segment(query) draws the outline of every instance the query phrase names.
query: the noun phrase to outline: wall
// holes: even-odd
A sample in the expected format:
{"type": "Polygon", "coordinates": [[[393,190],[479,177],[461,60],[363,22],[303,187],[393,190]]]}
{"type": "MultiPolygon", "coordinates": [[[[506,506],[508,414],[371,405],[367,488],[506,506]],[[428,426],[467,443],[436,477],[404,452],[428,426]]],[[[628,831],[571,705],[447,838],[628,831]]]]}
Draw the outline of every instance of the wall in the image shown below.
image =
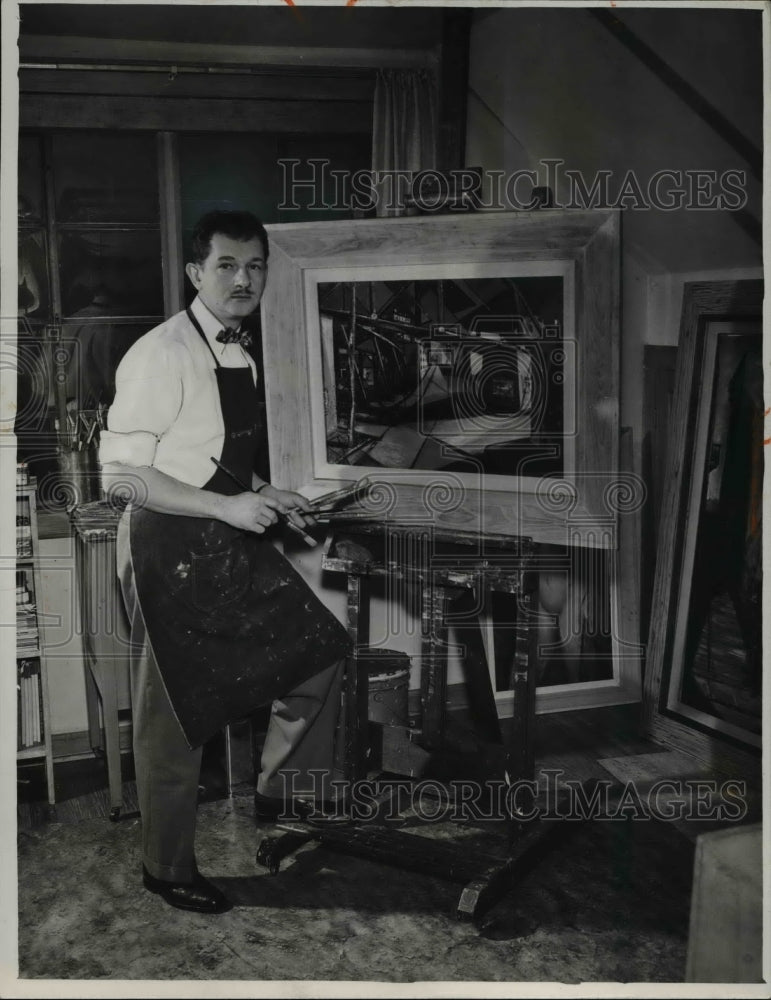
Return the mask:
{"type": "MultiPolygon", "coordinates": [[[[747,230],[760,220],[760,183],[743,157],[603,26],[590,10],[519,9],[477,13],[471,35],[466,164],[509,173],[519,170],[536,170],[541,184],[551,183],[543,160],[562,159],[554,186],[558,202],[568,203],[570,191],[564,169],[580,171],[588,187],[599,170],[610,171],[610,197],[615,200],[628,171],[634,171],[645,193],[649,179],[661,170],[744,170],[747,202],[743,213],[703,209],[667,211],[629,207],[623,217],[621,421],[637,430],[642,426],[642,352],[644,343],[676,343],[683,280],[760,276],[761,247],[747,230]]],[[[760,16],[758,11],[634,10],[613,13],[642,42],[652,48],[750,142],[762,147],[762,73],[760,16]]],[[[639,464],[639,432],[634,443],[639,464]]]]}

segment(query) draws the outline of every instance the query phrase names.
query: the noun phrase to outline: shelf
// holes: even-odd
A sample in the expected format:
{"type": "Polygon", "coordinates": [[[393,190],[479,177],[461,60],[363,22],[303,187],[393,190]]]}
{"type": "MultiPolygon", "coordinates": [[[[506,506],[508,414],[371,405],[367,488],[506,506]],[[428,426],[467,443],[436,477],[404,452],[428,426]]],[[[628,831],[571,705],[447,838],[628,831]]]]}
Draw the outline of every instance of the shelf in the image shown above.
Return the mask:
{"type": "Polygon", "coordinates": [[[50,728],[50,706],[48,688],[48,667],[45,651],[45,628],[38,615],[38,607],[42,599],[42,580],[39,556],[39,536],[36,497],[37,484],[33,477],[27,486],[17,486],[17,517],[28,517],[31,552],[17,555],[15,561],[17,576],[24,575],[24,586],[30,595],[30,603],[17,605],[17,628],[16,641],[35,642],[35,646],[16,647],[17,672],[19,679],[17,695],[18,727],[17,739],[34,737],[35,743],[17,749],[17,763],[40,760],[45,762],[47,792],[49,805],[53,807],[55,803],[55,793],[52,744],[50,728]],[[19,513],[19,503],[26,501],[29,510],[19,513]],[[18,668],[25,661],[30,662],[30,667],[18,668]],[[36,683],[26,684],[30,677],[36,678],[36,683]]]}

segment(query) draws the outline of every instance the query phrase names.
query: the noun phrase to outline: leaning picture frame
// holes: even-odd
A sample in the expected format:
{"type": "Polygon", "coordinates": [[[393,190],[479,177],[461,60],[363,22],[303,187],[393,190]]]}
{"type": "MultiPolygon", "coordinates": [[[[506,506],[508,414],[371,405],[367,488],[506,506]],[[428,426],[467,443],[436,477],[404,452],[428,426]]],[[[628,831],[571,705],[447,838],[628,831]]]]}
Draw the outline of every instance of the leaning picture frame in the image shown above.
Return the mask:
{"type": "MultiPolygon", "coordinates": [[[[269,225],[269,275],[261,306],[266,408],[272,482],[312,498],[366,478],[372,482],[370,516],[394,523],[429,524],[470,537],[519,536],[561,551],[597,550],[605,561],[613,667],[603,679],[551,684],[538,689],[539,712],[634,702],[640,699],[640,650],[630,576],[619,557],[619,515],[635,509],[636,486],[619,469],[619,363],[620,213],[616,210],[545,210],[526,212],[492,212],[269,225]],[[501,474],[480,464],[436,466],[404,459],[415,428],[400,426],[395,446],[376,450],[377,462],[369,462],[359,442],[350,438],[357,461],[347,464],[334,456],[329,441],[338,427],[353,435],[355,379],[363,396],[376,379],[360,356],[340,372],[338,355],[350,363],[354,327],[375,339],[372,355],[390,351],[395,340],[403,345],[418,326],[421,341],[413,351],[416,393],[428,367],[446,371],[448,351],[476,343],[496,335],[493,320],[501,327],[501,299],[492,297],[501,283],[513,288],[518,306],[504,317],[510,337],[521,314],[541,320],[535,340],[559,329],[559,348],[550,354],[549,408],[556,398],[562,422],[547,443],[562,437],[561,464],[543,474],[501,474]],[[420,295],[385,314],[381,306],[404,285],[420,285],[420,295]],[[444,308],[452,295],[482,306],[462,313],[444,308]]],[[[495,389],[502,393],[521,373],[520,361],[497,363],[495,389]]],[[[503,406],[490,410],[472,412],[473,432],[499,426],[503,406]]],[[[536,368],[532,337],[515,343],[518,360],[527,350],[528,374],[536,368]]],[[[509,691],[495,694],[500,715],[505,715],[509,691]]],[[[378,421],[356,411],[362,425],[378,421]]],[[[521,411],[509,415],[514,425],[521,411]]]]}
{"type": "Polygon", "coordinates": [[[644,685],[643,730],[656,741],[691,754],[712,768],[746,775],[760,768],[762,643],[761,582],[763,447],[762,336],[762,280],[685,283],[665,490],[662,506],[644,685]]]}

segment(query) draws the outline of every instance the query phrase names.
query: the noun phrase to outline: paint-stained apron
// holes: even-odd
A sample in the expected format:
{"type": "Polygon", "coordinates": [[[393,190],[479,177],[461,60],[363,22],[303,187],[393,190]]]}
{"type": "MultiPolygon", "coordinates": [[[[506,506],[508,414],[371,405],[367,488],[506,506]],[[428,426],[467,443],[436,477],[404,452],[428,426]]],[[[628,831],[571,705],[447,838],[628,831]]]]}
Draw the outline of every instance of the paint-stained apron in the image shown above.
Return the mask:
{"type": "MultiPolygon", "coordinates": [[[[198,747],[229,723],[285,694],[316,673],[348,655],[351,643],[346,631],[274,545],[263,536],[237,529],[217,520],[165,514],[140,508],[130,511],[130,546],[138,597],[149,640],[171,704],[190,747],[198,747]]],[[[261,438],[256,393],[251,368],[222,368],[212,350],[225,431],[220,463],[244,483],[250,483],[261,438]]],[[[240,490],[221,469],[216,469],[203,488],[229,496],[240,490]]],[[[200,326],[188,310],[189,317],[209,347],[200,326]]]]}

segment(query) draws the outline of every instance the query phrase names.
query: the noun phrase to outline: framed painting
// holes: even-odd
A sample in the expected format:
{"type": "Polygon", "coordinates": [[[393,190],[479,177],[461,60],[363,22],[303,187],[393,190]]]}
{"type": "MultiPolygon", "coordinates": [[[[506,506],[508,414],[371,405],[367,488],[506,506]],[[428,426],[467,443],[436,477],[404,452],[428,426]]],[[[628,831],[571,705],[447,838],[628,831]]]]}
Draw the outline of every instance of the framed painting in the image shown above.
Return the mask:
{"type": "Polygon", "coordinates": [[[762,735],[762,555],[763,453],[762,281],[728,281],[685,284],[665,495],[663,499],[648,648],[644,703],[644,726],[651,738],[694,754],[714,766],[749,769],[759,765],[762,735]]]}
{"type": "MultiPolygon", "coordinates": [[[[607,483],[618,471],[618,369],[619,221],[617,211],[543,211],[271,225],[269,277],[262,301],[263,349],[267,372],[266,403],[273,482],[311,495],[366,475],[385,486],[397,511],[413,517],[441,515],[425,501],[435,486],[459,497],[468,528],[518,533],[559,544],[565,541],[564,506],[541,497],[569,488],[587,525],[592,513],[607,521],[607,483]]],[[[587,544],[606,547],[606,536],[586,530],[587,544]]]]}
{"type": "MultiPolygon", "coordinates": [[[[630,597],[631,577],[619,557],[619,518],[629,486],[619,468],[619,214],[614,211],[537,211],[270,225],[269,275],[262,301],[263,348],[272,482],[313,497],[367,477],[372,487],[359,517],[448,529],[467,541],[527,536],[539,545],[544,608],[541,711],[640,700],[640,652],[630,597]]],[[[486,606],[480,617],[495,695],[501,714],[507,714],[506,640],[511,608],[486,606]]]]}

